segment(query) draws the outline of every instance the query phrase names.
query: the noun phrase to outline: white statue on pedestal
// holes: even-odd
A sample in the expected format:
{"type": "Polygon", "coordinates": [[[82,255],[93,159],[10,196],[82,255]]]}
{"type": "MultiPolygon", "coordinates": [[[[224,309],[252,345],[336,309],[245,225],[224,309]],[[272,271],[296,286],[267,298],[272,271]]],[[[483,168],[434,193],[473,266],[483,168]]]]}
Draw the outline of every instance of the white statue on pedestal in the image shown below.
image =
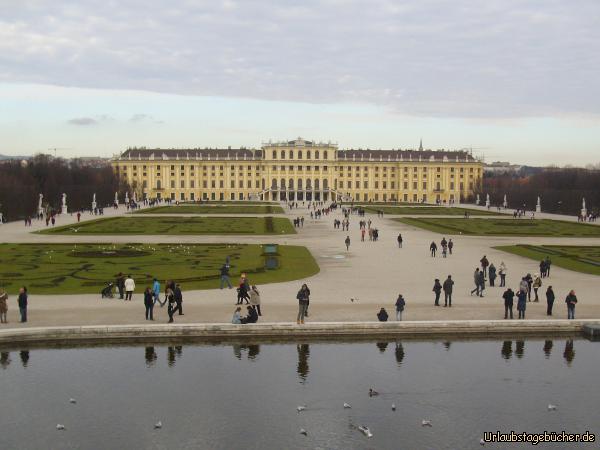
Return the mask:
{"type": "Polygon", "coordinates": [[[43,194],[40,193],[39,195],[38,210],[38,215],[44,214],[43,213],[43,205],[42,207],[43,199],[43,194]]]}
{"type": "Polygon", "coordinates": [[[137,196],[135,190],[133,193],[133,201],[136,205],[137,203],[137,196]]]}
{"type": "Polygon", "coordinates": [[[115,196],[114,201],[115,205],[119,206],[117,205],[119,205],[118,192],[115,192],[115,196]]]}
{"type": "Polygon", "coordinates": [[[61,213],[63,214],[67,214],[68,211],[66,201],[67,196],[66,193],[63,193],[62,196],[62,202],[61,213]]]}
{"type": "Polygon", "coordinates": [[[503,203],[503,207],[506,209],[508,206],[507,200],[507,196],[505,193],[503,203]]]}
{"type": "Polygon", "coordinates": [[[96,209],[97,205],[96,199],[96,195],[94,192],[93,196],[92,205],[92,211],[94,211],[96,209]]]}
{"type": "Polygon", "coordinates": [[[587,216],[587,212],[585,198],[583,198],[582,205],[581,216],[584,218],[588,217],[587,216]]]}
{"type": "Polygon", "coordinates": [[[479,205],[480,203],[480,198],[479,194],[477,194],[476,201],[476,205],[479,205]]]}
{"type": "Polygon", "coordinates": [[[537,199],[536,210],[537,213],[539,213],[541,212],[541,199],[538,195],[537,199]]]}
{"type": "Polygon", "coordinates": [[[490,197],[488,193],[486,196],[486,205],[485,203],[486,207],[488,207],[489,209],[490,205],[490,197]]]}
{"type": "Polygon", "coordinates": [[[126,192],[125,199],[125,204],[128,205],[129,205],[130,201],[129,203],[129,197],[128,192],[126,192]]]}

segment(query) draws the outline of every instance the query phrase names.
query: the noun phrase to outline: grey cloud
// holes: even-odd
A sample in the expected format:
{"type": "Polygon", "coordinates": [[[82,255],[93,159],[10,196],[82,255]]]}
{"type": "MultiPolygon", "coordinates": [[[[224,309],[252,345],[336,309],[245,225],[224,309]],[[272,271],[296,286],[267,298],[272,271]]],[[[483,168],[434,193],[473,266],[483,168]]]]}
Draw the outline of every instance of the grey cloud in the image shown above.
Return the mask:
{"type": "Polygon", "coordinates": [[[75,118],[68,120],[68,123],[72,125],[83,126],[97,125],[98,121],[97,120],[90,117],[78,117],[80,118],[75,118]]]}
{"type": "Polygon", "coordinates": [[[136,0],[98,3],[92,0],[81,0],[76,4],[62,0],[46,4],[31,0],[23,0],[4,7],[0,25],[0,68],[0,81],[46,83],[80,87],[145,90],[186,95],[207,95],[310,102],[356,102],[380,105],[405,114],[468,117],[510,117],[600,113],[600,29],[597,25],[600,3],[596,0],[579,0],[576,5],[562,0],[424,0],[416,1],[372,0],[306,0],[301,3],[292,0],[177,2],[168,5],[136,0]]]}
{"type": "Polygon", "coordinates": [[[162,124],[165,122],[157,119],[151,115],[145,114],[134,114],[129,120],[129,122],[134,123],[139,123],[146,122],[156,124],[162,124]]]}

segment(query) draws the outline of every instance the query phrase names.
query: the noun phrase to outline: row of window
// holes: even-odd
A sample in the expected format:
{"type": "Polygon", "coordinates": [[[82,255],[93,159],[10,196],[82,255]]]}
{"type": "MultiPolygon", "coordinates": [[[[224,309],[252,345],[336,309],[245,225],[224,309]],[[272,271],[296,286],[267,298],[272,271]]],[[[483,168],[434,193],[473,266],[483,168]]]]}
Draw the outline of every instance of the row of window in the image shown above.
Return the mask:
{"type": "MultiPolygon", "coordinates": [[[[293,159],[302,160],[303,158],[303,150],[296,150],[296,157],[294,157],[294,150],[289,150],[287,154],[288,155],[288,159],[293,160],[293,159]]],[[[281,160],[286,159],[286,150],[281,150],[279,154],[281,160]]],[[[306,154],[306,159],[309,160],[313,159],[311,151],[307,149],[306,154]]],[[[277,159],[278,155],[277,150],[272,150],[272,159],[277,159]]],[[[314,155],[314,159],[320,159],[320,152],[317,150],[315,150],[314,155]]],[[[328,152],[323,150],[323,159],[328,159],[328,152]]]]}

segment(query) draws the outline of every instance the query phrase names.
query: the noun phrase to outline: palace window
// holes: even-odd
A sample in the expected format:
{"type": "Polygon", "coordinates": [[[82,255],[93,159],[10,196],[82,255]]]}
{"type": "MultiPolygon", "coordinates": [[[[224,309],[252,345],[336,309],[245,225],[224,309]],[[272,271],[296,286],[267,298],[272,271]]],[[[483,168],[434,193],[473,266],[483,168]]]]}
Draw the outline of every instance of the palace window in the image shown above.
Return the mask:
{"type": "Polygon", "coordinates": [[[298,150],[297,155],[297,159],[300,160],[302,159],[302,151],[300,150],[298,150]]]}
{"type": "Polygon", "coordinates": [[[277,159],[277,152],[274,150],[272,153],[272,159],[277,159]]]}
{"type": "Polygon", "coordinates": [[[232,180],[230,182],[230,188],[234,188],[235,186],[235,182],[236,181],[232,180]]]}
{"type": "Polygon", "coordinates": [[[317,149],[315,152],[315,159],[319,159],[319,152],[317,149]]]}
{"type": "Polygon", "coordinates": [[[309,159],[310,161],[311,157],[311,153],[309,149],[307,152],[307,159],[309,159]]]}
{"type": "Polygon", "coordinates": [[[289,158],[291,161],[294,157],[293,156],[293,150],[289,150],[289,158]]]}
{"type": "Polygon", "coordinates": [[[282,160],[285,159],[285,152],[283,149],[280,154],[282,160]]]}
{"type": "Polygon", "coordinates": [[[184,188],[185,187],[184,180],[181,180],[180,183],[180,188],[184,188]]]}
{"type": "Polygon", "coordinates": [[[328,159],[328,152],[326,151],[324,151],[323,155],[323,159],[328,159]]]}

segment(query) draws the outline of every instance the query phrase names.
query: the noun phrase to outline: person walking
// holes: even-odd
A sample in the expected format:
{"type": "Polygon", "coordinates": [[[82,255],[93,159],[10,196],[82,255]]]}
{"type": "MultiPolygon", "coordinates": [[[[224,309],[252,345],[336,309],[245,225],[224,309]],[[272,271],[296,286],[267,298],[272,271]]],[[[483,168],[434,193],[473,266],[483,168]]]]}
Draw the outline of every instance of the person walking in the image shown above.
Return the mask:
{"type": "Polygon", "coordinates": [[[505,287],[506,282],[506,278],[507,270],[505,263],[502,261],[500,265],[498,273],[499,273],[500,279],[500,287],[505,287]]]}
{"type": "Polygon", "coordinates": [[[470,295],[473,295],[475,292],[477,297],[479,294],[479,286],[480,288],[479,281],[479,275],[480,269],[478,268],[476,268],[474,272],[473,279],[474,281],[475,287],[472,291],[471,289],[470,295]]]}
{"type": "Polygon", "coordinates": [[[175,286],[174,293],[174,297],[176,305],[175,309],[173,310],[173,314],[177,311],[178,311],[178,315],[184,315],[182,307],[183,298],[182,295],[182,291],[178,282],[175,286]]]}
{"type": "Polygon", "coordinates": [[[448,246],[449,254],[452,255],[453,248],[454,244],[451,238],[450,238],[448,242],[448,246]]]}
{"type": "Polygon", "coordinates": [[[227,283],[229,289],[232,289],[232,285],[230,281],[229,269],[229,265],[227,264],[223,264],[220,270],[220,289],[223,289],[225,283],[227,283]]]}
{"type": "Polygon", "coordinates": [[[440,295],[442,290],[442,286],[439,280],[440,279],[435,278],[433,288],[432,290],[435,294],[435,298],[434,305],[436,306],[440,306],[439,303],[440,295]]]}
{"type": "Polygon", "coordinates": [[[249,293],[250,300],[250,304],[255,307],[257,312],[258,316],[262,316],[261,309],[261,301],[260,294],[256,286],[257,285],[253,285],[249,293]]]}
{"type": "Polygon", "coordinates": [[[546,273],[546,277],[549,277],[550,275],[550,271],[552,262],[548,255],[547,257],[546,255],[545,261],[546,273]]]}
{"type": "Polygon", "coordinates": [[[350,244],[351,240],[350,242],[350,238],[351,237],[347,236],[344,242],[345,242],[346,248],[348,252],[350,244]]]}
{"type": "Polygon", "coordinates": [[[486,281],[483,270],[480,270],[478,276],[479,292],[479,296],[482,297],[483,297],[483,292],[485,289],[485,281],[486,281]]]}
{"type": "Polygon", "coordinates": [[[430,245],[430,249],[431,257],[435,257],[436,255],[437,247],[436,243],[432,241],[432,243],[430,245]]]}
{"type": "Polygon", "coordinates": [[[175,303],[175,299],[173,285],[169,284],[166,290],[166,300],[168,303],[168,307],[167,311],[168,313],[169,319],[168,323],[172,323],[174,322],[173,315],[174,317],[175,303]]]}
{"type": "Polygon", "coordinates": [[[488,271],[490,284],[490,287],[494,287],[495,286],[495,282],[497,275],[497,270],[493,263],[489,266],[489,267],[488,271]]]}
{"type": "Polygon", "coordinates": [[[164,307],[164,303],[160,301],[161,286],[159,281],[155,278],[153,280],[152,290],[152,294],[154,299],[154,304],[159,303],[160,307],[164,307]]]}
{"type": "Polygon", "coordinates": [[[445,302],[444,307],[451,307],[452,305],[452,295],[454,282],[451,278],[451,275],[448,275],[448,276],[444,283],[443,284],[443,289],[445,296],[445,302]]]}
{"type": "Polygon", "coordinates": [[[131,275],[128,275],[124,282],[125,292],[125,301],[129,300],[130,301],[132,300],[132,296],[135,289],[135,283],[133,279],[132,280],[131,275]]]}
{"type": "Polygon", "coordinates": [[[398,247],[401,248],[402,248],[403,243],[403,239],[401,234],[398,234],[397,240],[398,244],[398,247]]]}
{"type": "Polygon", "coordinates": [[[542,282],[541,277],[537,274],[535,274],[533,279],[533,283],[532,285],[534,292],[535,295],[534,302],[539,302],[538,289],[542,286],[542,282]]]}
{"type": "Polygon", "coordinates": [[[510,312],[510,319],[513,319],[513,307],[514,297],[515,295],[513,291],[509,288],[503,293],[503,295],[505,311],[504,319],[508,319],[508,316],[510,312]]]}
{"type": "Polygon", "coordinates": [[[0,288],[0,323],[9,323],[7,322],[8,300],[8,295],[4,289],[0,288]]]}
{"type": "Polygon", "coordinates": [[[155,297],[153,292],[151,288],[147,287],[144,292],[145,319],[148,320],[154,320],[153,317],[153,309],[155,301],[155,297]]]}
{"type": "Polygon", "coordinates": [[[379,312],[377,313],[377,317],[380,322],[387,322],[389,317],[387,311],[386,312],[385,308],[381,308],[379,312]]]}
{"type": "Polygon", "coordinates": [[[396,320],[398,321],[402,321],[402,314],[405,308],[406,303],[402,295],[403,294],[399,294],[395,304],[396,310],[396,320]]]}
{"type": "Polygon", "coordinates": [[[525,319],[525,314],[527,302],[527,292],[519,289],[519,293],[517,295],[518,299],[517,308],[519,315],[518,319],[525,319]]]}
{"type": "Polygon", "coordinates": [[[19,289],[18,302],[19,309],[21,318],[21,323],[23,323],[27,322],[27,315],[28,301],[27,288],[24,286],[19,289]]]}
{"type": "Polygon", "coordinates": [[[307,285],[303,284],[296,297],[299,303],[299,311],[297,317],[297,324],[304,324],[304,320],[308,307],[309,298],[310,292],[307,285]]]}
{"type": "Polygon", "coordinates": [[[571,290],[567,296],[565,300],[565,301],[567,305],[568,319],[575,319],[575,307],[578,301],[574,290],[571,290]]]}
{"type": "Polygon", "coordinates": [[[117,274],[116,284],[119,294],[119,299],[124,299],[125,282],[125,278],[122,272],[119,272],[118,276],[117,274]]]}
{"type": "Polygon", "coordinates": [[[553,304],[555,299],[555,295],[553,291],[552,286],[549,286],[546,291],[547,309],[547,315],[550,316],[552,315],[553,304]]]}
{"type": "Polygon", "coordinates": [[[245,300],[247,305],[248,303],[249,305],[249,296],[246,282],[243,276],[237,289],[237,303],[238,305],[243,304],[244,299],[245,300]]]}

